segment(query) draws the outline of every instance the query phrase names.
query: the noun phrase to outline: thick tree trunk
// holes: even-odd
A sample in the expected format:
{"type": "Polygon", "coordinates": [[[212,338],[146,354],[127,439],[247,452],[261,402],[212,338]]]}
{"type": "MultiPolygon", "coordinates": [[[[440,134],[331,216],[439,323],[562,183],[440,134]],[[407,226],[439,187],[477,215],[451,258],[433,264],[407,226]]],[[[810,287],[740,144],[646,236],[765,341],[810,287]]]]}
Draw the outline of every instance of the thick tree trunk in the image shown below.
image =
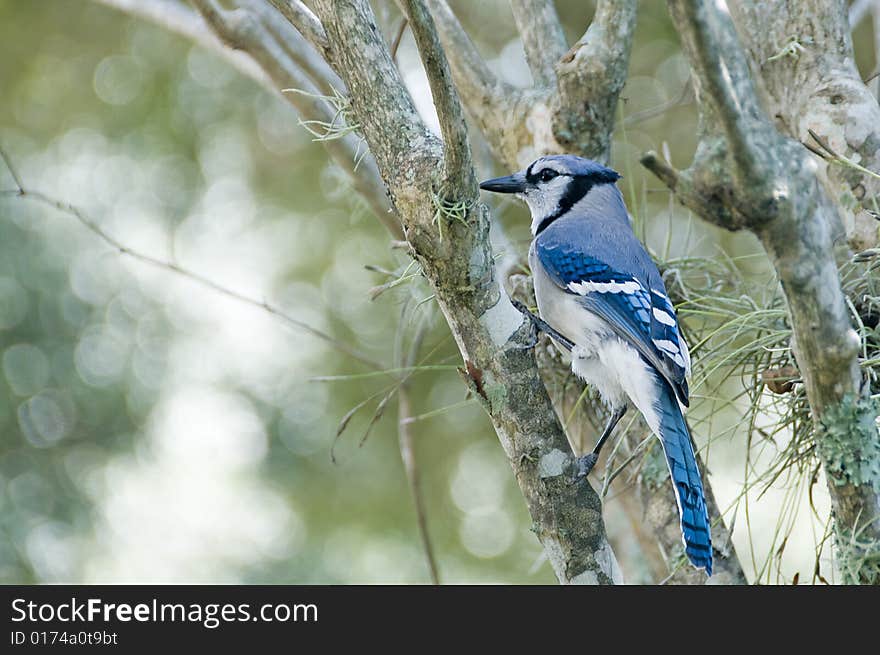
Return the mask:
{"type": "Polygon", "coordinates": [[[599,498],[587,482],[569,483],[574,457],[541,381],[532,351],[523,347],[529,336],[529,325],[511,304],[496,278],[488,238],[488,212],[479,202],[462,112],[430,15],[419,2],[405,2],[407,14],[427,71],[438,112],[445,144],[432,137],[417,115],[396,68],[379,33],[368,4],[363,0],[322,0],[315,5],[329,40],[328,60],[349,88],[353,113],[373,153],[401,220],[412,251],[432,285],[463,357],[462,374],[489,414],[530,510],[538,536],[559,579],[566,583],[609,583],[621,581],[621,575],[605,534],[599,498]]]}
{"type": "MultiPolygon", "coordinates": [[[[747,52],[753,76],[759,81],[760,97],[767,115],[773,118],[782,133],[804,143],[817,144],[810,135],[811,130],[843,156],[872,171],[880,171],[880,104],[862,80],[856,67],[844,1],[831,0],[803,0],[795,4],[782,0],[731,0],[729,7],[743,45],[747,52]]],[[[830,163],[827,168],[830,196],[836,203],[851,248],[859,251],[877,246],[878,223],[867,210],[880,211],[880,177],[837,163],[830,163]]]]}
{"type": "MultiPolygon", "coordinates": [[[[494,269],[488,241],[488,215],[478,199],[459,95],[498,160],[508,169],[519,168],[541,154],[571,152],[606,161],[609,153],[618,95],[625,82],[636,14],[637,0],[600,0],[592,25],[568,51],[551,1],[510,2],[536,86],[528,90],[512,89],[493,76],[444,0],[397,0],[408,18],[428,75],[441,124],[443,143],[431,135],[417,115],[365,0],[314,0],[315,14],[299,0],[238,0],[236,10],[225,9],[215,0],[192,0],[198,14],[168,0],[98,0],[163,24],[222,54],[240,70],[272,89],[294,87],[314,93],[285,95],[305,118],[327,119],[327,103],[314,97],[332,87],[349,94],[340,100],[347,124],[358,126],[371,151],[358,170],[353,164],[360,138],[351,132],[325,142],[332,157],[346,170],[392,235],[404,236],[432,285],[462,354],[462,374],[487,411],[508,456],[554,570],[562,582],[614,582],[620,577],[604,531],[599,498],[589,484],[569,485],[565,475],[574,458],[531,353],[524,348],[529,329],[511,305],[494,269]]],[[[880,441],[875,424],[876,407],[862,392],[857,336],[851,327],[833,248],[842,234],[857,251],[877,245],[876,223],[868,211],[876,208],[880,181],[867,169],[880,170],[880,108],[857,75],[842,1],[730,0],[729,16],[720,2],[669,0],[670,10],[692,66],[701,115],[701,141],[691,168],[680,173],[651,153],[643,160],[690,208],[718,226],[755,232],[776,270],[788,304],[796,356],[815,421],[817,448],[829,479],[838,545],[846,579],[863,582],[880,580],[880,441]],[[811,142],[814,133],[830,151],[828,169],[797,142],[811,142]]],[[[677,546],[677,509],[663,481],[641,479],[639,525],[655,535],[665,553],[677,546]]],[[[741,582],[745,580],[722,521],[712,514],[718,581],[741,582]]],[[[567,413],[582,393],[579,385],[567,385],[553,399],[567,413]]],[[[556,359],[540,357],[545,381],[568,375],[556,359]]],[[[636,424],[624,438],[634,445],[645,431],[636,424]]],[[[683,568],[670,581],[699,582],[683,568]]]]}
{"type": "Polygon", "coordinates": [[[681,201],[707,220],[728,229],[749,229],[758,237],[776,271],[787,302],[793,334],[793,348],[814,419],[816,444],[829,482],[841,568],[847,581],[880,582],[880,439],[875,422],[877,411],[874,402],[863,396],[858,358],[860,339],[852,327],[835,261],[833,231],[838,222],[837,209],[821,185],[816,161],[802,145],[780,134],[763,113],[750,74],[749,65],[729,15],[715,3],[702,0],[667,0],[693,70],[702,119],[702,136],[692,167],[680,174],[650,152],[642,161],[676,193],[681,201]]]}

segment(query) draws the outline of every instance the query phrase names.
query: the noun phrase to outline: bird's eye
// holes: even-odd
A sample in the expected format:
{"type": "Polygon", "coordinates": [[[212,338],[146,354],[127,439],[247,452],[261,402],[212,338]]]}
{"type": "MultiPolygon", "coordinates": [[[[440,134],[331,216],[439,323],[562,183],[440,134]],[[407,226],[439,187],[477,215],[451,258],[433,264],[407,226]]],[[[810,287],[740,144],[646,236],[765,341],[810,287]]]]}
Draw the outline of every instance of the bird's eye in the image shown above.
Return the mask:
{"type": "Polygon", "coordinates": [[[558,176],[558,172],[552,169],[544,169],[539,175],[539,179],[544,182],[546,182],[558,176]]]}

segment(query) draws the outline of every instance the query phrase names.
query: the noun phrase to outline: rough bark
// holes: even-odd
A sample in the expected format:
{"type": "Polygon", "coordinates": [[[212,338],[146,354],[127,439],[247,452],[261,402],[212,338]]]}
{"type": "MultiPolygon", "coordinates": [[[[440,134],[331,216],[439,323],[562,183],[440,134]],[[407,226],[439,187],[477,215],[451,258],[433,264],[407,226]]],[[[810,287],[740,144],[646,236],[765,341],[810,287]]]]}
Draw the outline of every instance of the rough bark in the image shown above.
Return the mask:
{"type": "Polygon", "coordinates": [[[558,88],[551,103],[551,121],[554,138],[563,152],[580,153],[602,162],[607,162],[610,156],[611,141],[619,94],[625,83],[636,20],[637,4],[636,0],[603,0],[598,3],[595,15],[587,31],[562,58],[557,65],[558,88]]]}
{"type": "MultiPolygon", "coordinates": [[[[812,130],[838,153],[870,170],[880,171],[880,104],[864,83],[856,67],[845,3],[841,0],[803,0],[795,4],[784,0],[731,0],[729,7],[754,75],[760,82],[761,98],[768,116],[773,117],[782,133],[801,142],[815,144],[808,131],[812,130]]],[[[832,162],[827,169],[831,197],[836,200],[850,247],[858,251],[877,246],[878,223],[866,210],[877,210],[880,203],[880,179],[854,168],[832,162]]]]}
{"type": "Polygon", "coordinates": [[[840,560],[853,565],[845,575],[848,580],[864,582],[880,581],[880,455],[874,402],[860,398],[861,380],[858,362],[859,338],[851,326],[834,256],[832,229],[837,219],[836,209],[819,181],[817,164],[805,148],[776,130],[760,107],[747,62],[729,14],[717,3],[700,0],[667,0],[693,71],[701,115],[701,139],[693,163],[687,171],[677,172],[651,152],[642,161],[675,192],[681,202],[712,223],[732,230],[749,229],[758,237],[776,271],[787,302],[793,336],[793,347],[814,419],[817,445],[829,482],[840,560]]]}
{"type": "MultiPolygon", "coordinates": [[[[261,0],[242,0],[238,9],[226,10],[211,0],[193,0],[228,47],[210,44],[222,54],[233,51],[258,63],[270,87],[327,88],[329,75],[312,55],[319,52],[339,73],[352,98],[351,123],[358,124],[370,147],[364,192],[392,231],[399,224],[395,215],[379,211],[385,199],[379,172],[391,193],[392,207],[409,213],[401,217],[414,253],[428,272],[465,359],[466,379],[483,401],[505,446],[557,575],[564,581],[609,581],[616,575],[599,513],[600,504],[592,489],[565,488],[555,474],[569,465],[572,454],[529,357],[512,345],[524,332],[489,266],[485,209],[477,204],[460,114],[445,65],[437,65],[443,54],[434,37],[435,27],[450,59],[451,70],[468,110],[498,158],[508,168],[519,167],[544,153],[573,152],[607,161],[618,95],[625,82],[636,12],[636,0],[601,1],[589,30],[566,54],[551,2],[513,3],[538,86],[521,92],[502,84],[491,74],[444,0],[425,0],[438,24],[429,28],[420,3],[399,2],[409,13],[416,9],[419,27],[413,29],[431,79],[448,150],[426,132],[387,60],[387,54],[365,2],[317,3],[314,13],[296,0],[271,0],[279,15],[267,14],[261,0]],[[277,21],[281,16],[296,30],[289,35],[277,21]],[[309,45],[294,39],[298,31],[316,50],[303,52],[309,45]],[[346,30],[349,19],[362,30],[352,35],[346,30]],[[474,253],[469,265],[461,252],[474,253]],[[372,57],[383,66],[369,65],[372,57]],[[512,333],[512,343],[501,344],[512,333]]],[[[678,516],[672,494],[665,488],[644,501],[654,514],[660,505],[666,517],[678,516]]],[[[344,149],[332,141],[325,142],[336,161],[354,175],[352,148],[344,149]]],[[[287,95],[304,117],[327,107],[316,101],[287,95]]],[[[579,387],[553,397],[559,407],[572,407],[580,395],[579,387]]],[[[680,536],[661,530],[660,544],[667,552],[680,543],[680,536]]],[[[730,580],[744,580],[736,558],[720,554],[734,570],[730,580]]],[[[161,5],[166,0],[145,0],[146,4],[128,9],[143,14],[145,5],[161,5]]],[[[721,520],[716,543],[730,543],[721,520]]],[[[640,517],[633,517],[633,524],[650,531],[640,517]]],[[[542,358],[545,380],[552,364],[542,358]]],[[[554,375],[566,371],[553,361],[554,375]]],[[[129,0],[99,0],[111,5],[129,0]]],[[[656,537],[642,534],[642,542],[656,537]]]]}
{"type": "Polygon", "coordinates": [[[478,198],[462,116],[443,51],[436,47],[433,20],[420,2],[406,1],[407,14],[423,59],[440,119],[445,146],[423,126],[378,30],[369,5],[363,0],[320,0],[313,5],[329,39],[328,60],[349,87],[353,111],[379,167],[404,226],[407,239],[432,286],[464,359],[463,376],[485,406],[514,471],[551,564],[561,582],[609,583],[620,580],[620,573],[605,536],[599,499],[586,480],[571,485],[567,478],[573,464],[573,455],[538,374],[532,352],[522,347],[531,330],[511,304],[495,277],[488,237],[488,213],[478,198]]]}
{"type": "MultiPolygon", "coordinates": [[[[559,51],[552,11],[543,3],[512,3],[517,26],[528,24],[528,29],[519,28],[526,52],[535,52],[528,61],[538,84],[527,91],[504,88],[491,76],[445,0],[427,0],[438,22],[438,30],[466,107],[486,135],[497,159],[508,169],[521,168],[540,155],[570,152],[607,162],[619,95],[625,83],[636,16],[636,2],[600,2],[590,27],[577,43],[555,63],[553,77],[534,73],[546,64],[548,53],[559,51]],[[537,30],[536,23],[548,26],[546,30],[537,30]]],[[[578,453],[591,449],[597,435],[594,425],[599,403],[584,402],[582,383],[573,379],[568,366],[552,354],[542,353],[538,362],[559,416],[569,417],[574,410],[576,419],[565,426],[571,443],[578,453]]],[[[653,533],[643,518],[663,513],[665,525],[679,514],[671,489],[654,485],[642,488],[640,516],[633,517],[633,528],[651,533],[641,542],[657,539],[663,552],[673,552],[681,546],[680,534],[669,530],[653,533]]],[[[715,552],[717,571],[729,570],[726,580],[745,583],[745,577],[732,546],[715,552]]],[[[714,543],[731,544],[730,536],[719,514],[712,515],[714,543]]],[[[686,568],[678,568],[670,582],[692,582],[694,578],[686,568]]],[[[534,306],[529,283],[517,283],[525,303],[534,306]]],[[[620,437],[638,444],[642,437],[619,433],[620,437]]]]}

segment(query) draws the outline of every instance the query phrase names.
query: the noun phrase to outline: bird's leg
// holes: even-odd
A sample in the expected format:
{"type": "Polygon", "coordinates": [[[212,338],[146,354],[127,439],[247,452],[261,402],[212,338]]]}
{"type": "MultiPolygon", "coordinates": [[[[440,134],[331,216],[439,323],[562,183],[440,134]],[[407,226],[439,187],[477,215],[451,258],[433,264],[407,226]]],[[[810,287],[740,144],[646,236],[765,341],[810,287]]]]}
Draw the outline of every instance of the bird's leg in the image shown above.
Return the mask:
{"type": "Polygon", "coordinates": [[[629,406],[625,403],[613,411],[603,431],[592,452],[578,458],[577,461],[577,471],[574,480],[576,481],[588,475],[596,464],[600,450],[609,437],[616,426],[626,413],[629,406]]]}
{"type": "Polygon", "coordinates": [[[531,340],[525,347],[525,349],[531,348],[537,345],[537,340],[538,332],[544,332],[560,343],[564,347],[569,351],[573,350],[576,344],[560,333],[542,319],[528,310],[527,306],[512,298],[511,302],[515,308],[531,320],[533,328],[533,335],[531,340]]]}

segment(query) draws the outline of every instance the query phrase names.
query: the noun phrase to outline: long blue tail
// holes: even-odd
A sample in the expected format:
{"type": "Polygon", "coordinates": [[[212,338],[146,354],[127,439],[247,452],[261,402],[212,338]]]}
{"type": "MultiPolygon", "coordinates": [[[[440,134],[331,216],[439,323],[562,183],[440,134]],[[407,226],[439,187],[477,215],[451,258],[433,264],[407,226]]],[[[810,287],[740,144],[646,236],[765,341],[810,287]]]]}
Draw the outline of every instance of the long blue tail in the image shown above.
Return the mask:
{"type": "Polygon", "coordinates": [[[665,380],[658,379],[658,398],[656,408],[660,417],[659,435],[664,451],[674,487],[680,515],[680,524],[687,556],[691,563],[698,568],[704,568],[710,577],[712,573],[712,551],[710,530],[703,488],[689,432],[674,392],[665,380]]]}

